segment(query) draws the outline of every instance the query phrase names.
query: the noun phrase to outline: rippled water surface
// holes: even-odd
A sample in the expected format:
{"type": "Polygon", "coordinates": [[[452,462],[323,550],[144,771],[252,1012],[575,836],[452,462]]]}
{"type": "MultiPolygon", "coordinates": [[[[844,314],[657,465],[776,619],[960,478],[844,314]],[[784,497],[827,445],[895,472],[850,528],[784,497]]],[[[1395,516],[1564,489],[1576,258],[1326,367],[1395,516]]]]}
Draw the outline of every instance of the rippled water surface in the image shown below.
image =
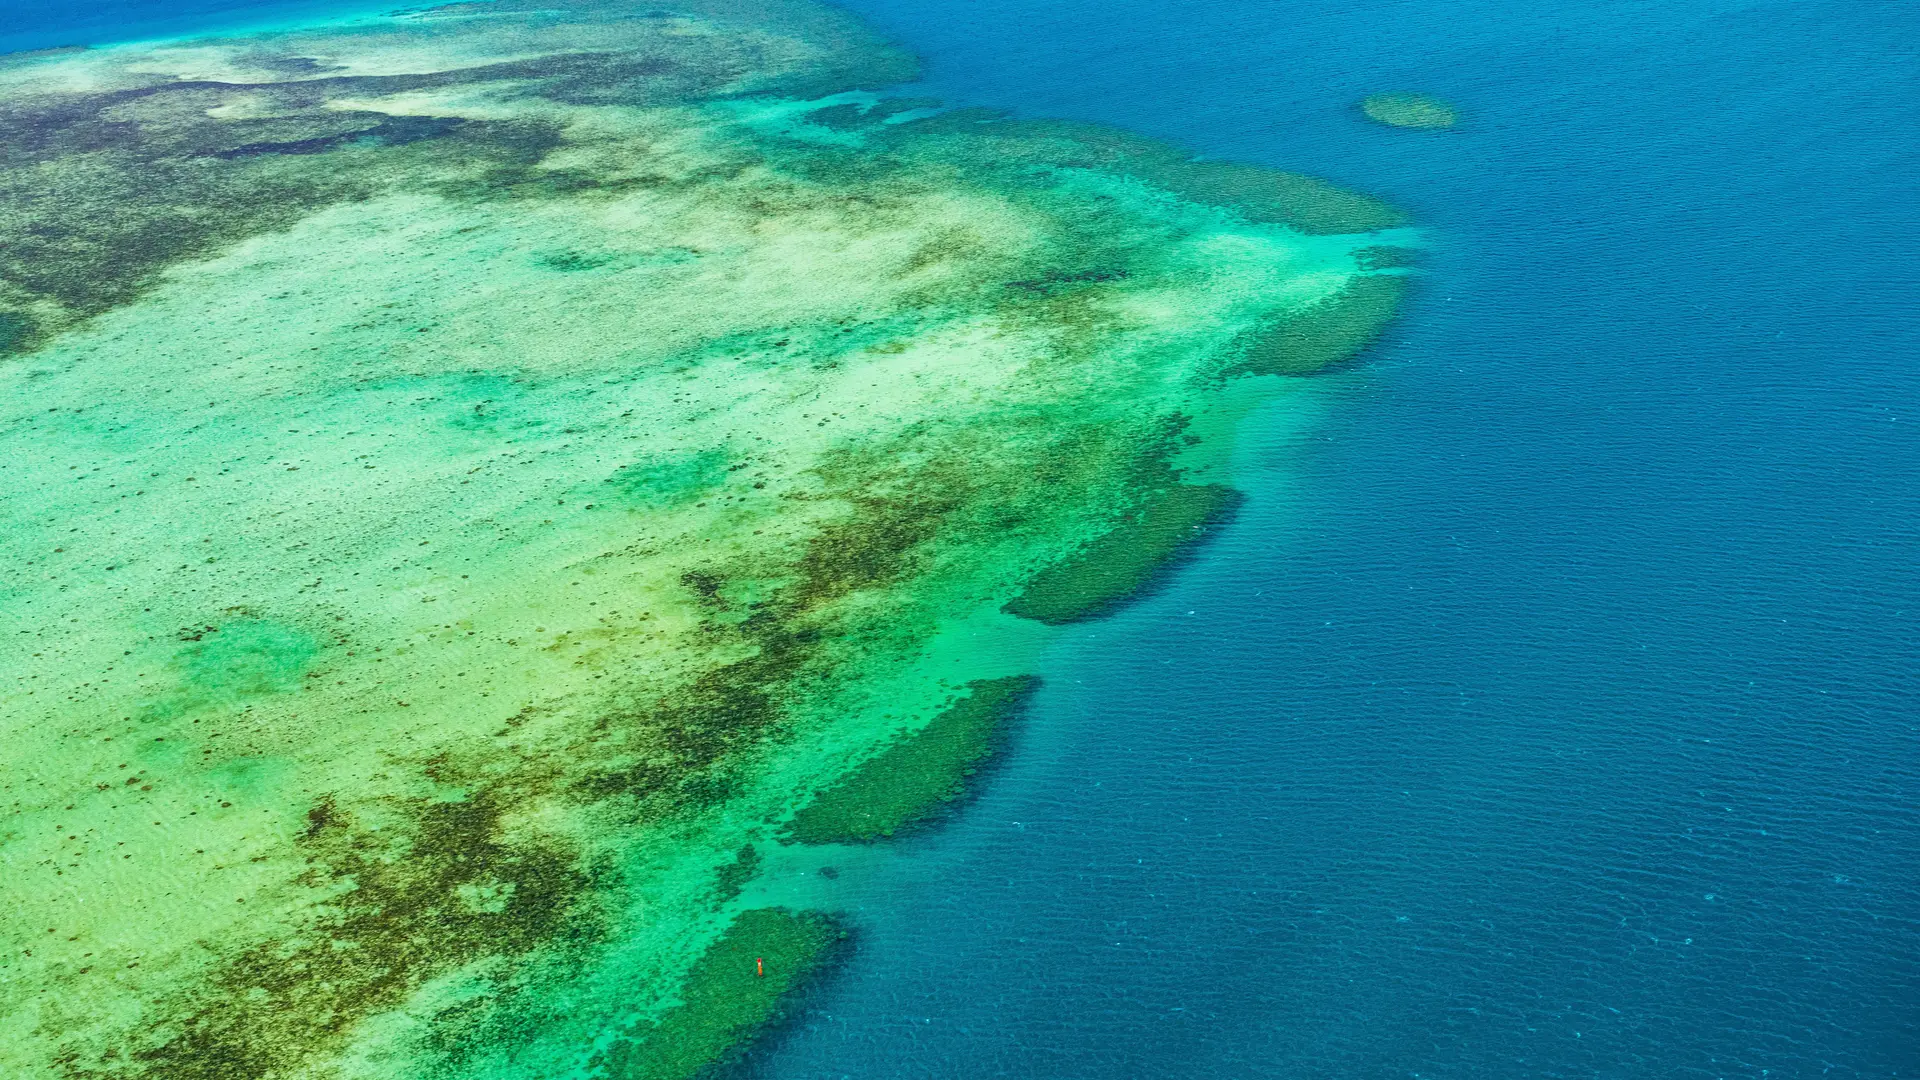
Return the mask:
{"type": "Polygon", "coordinates": [[[1369,364],[1328,379],[1325,418],[1304,431],[1253,422],[1243,462],[1249,510],[1168,592],[1080,636],[1055,656],[1028,741],[966,818],[853,890],[865,931],[860,955],[762,1062],[756,1077],[1887,1077],[1920,1075],[1920,740],[1914,619],[1920,608],[1920,333],[1915,333],[1920,16],[1897,4],[1242,3],[862,0],[854,5],[929,57],[938,93],[1127,126],[1214,153],[1318,173],[1408,205],[1433,232],[1429,288],[1369,364]],[[1455,132],[1416,134],[1367,125],[1350,103],[1383,88],[1427,91],[1459,104],[1468,121],[1455,132]]]}
{"type": "MultiPolygon", "coordinates": [[[[845,1077],[1895,1077],[1920,1075],[1920,713],[1915,698],[1920,548],[1920,211],[1920,15],[1897,3],[1181,3],[1174,0],[859,0],[851,5],[930,60],[930,89],[952,99],[1122,125],[1212,154],[1308,171],[1394,199],[1431,230],[1428,288],[1367,364],[1326,377],[1319,420],[1255,418],[1244,434],[1245,513],[1167,591],[1064,642],[1019,749],[959,821],[838,879],[860,932],[854,956],[747,1070],[757,1080],[845,1077]],[[1433,92],[1465,111],[1460,130],[1420,134],[1367,125],[1351,106],[1367,92],[1433,92]]],[[[187,28],[257,5],[11,5],[0,38],[9,49],[187,28]]]]}

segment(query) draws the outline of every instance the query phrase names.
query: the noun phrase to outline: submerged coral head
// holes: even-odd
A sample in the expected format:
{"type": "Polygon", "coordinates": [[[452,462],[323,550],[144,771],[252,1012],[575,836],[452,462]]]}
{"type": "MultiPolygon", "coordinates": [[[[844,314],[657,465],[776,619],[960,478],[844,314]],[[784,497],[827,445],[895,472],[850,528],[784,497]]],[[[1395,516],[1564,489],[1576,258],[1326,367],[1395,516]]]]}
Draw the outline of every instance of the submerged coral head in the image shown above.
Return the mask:
{"type": "Polygon", "coordinates": [[[1461,115],[1456,107],[1439,99],[1418,93],[1394,92],[1373,94],[1362,100],[1359,108],[1367,118],[1382,124],[1400,128],[1433,130],[1454,128],[1458,123],[1461,115]]]}

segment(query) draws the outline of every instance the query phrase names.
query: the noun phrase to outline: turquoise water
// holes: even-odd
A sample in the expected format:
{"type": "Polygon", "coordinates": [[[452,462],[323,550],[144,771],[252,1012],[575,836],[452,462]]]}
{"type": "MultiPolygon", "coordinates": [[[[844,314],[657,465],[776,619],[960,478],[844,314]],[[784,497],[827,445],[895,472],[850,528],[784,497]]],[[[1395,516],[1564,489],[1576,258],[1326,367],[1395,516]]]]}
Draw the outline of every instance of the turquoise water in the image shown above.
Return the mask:
{"type": "MultiPolygon", "coordinates": [[[[851,5],[930,60],[929,87],[946,98],[1117,124],[1214,154],[1313,172],[1410,207],[1435,239],[1427,289],[1367,365],[1325,377],[1326,418],[1307,430],[1254,419],[1242,458],[1248,509],[1168,590],[1061,646],[1023,742],[964,818],[845,882],[860,933],[853,960],[746,1070],[753,1077],[1894,1077],[1920,1074],[1920,734],[1915,699],[1920,503],[1916,305],[1916,15],[1897,4],[1262,4],[1000,0],[968,4],[863,2],[851,5]],[[1383,88],[1430,91],[1464,108],[1461,130],[1427,135],[1366,125],[1350,103],[1383,88]]],[[[0,48],[173,32],[291,9],[173,3],[10,6],[0,48]]]]}

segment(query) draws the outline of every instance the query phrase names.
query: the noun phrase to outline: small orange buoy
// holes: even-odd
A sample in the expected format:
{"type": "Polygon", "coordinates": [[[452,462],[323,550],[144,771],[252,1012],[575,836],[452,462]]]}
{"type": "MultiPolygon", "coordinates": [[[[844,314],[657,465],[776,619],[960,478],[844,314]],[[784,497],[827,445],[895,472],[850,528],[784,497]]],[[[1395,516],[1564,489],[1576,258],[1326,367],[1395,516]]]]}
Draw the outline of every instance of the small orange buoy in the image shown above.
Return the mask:
{"type": "Polygon", "coordinates": [[[756,956],[756,973],[758,977],[764,977],[764,959],[756,956]]]}

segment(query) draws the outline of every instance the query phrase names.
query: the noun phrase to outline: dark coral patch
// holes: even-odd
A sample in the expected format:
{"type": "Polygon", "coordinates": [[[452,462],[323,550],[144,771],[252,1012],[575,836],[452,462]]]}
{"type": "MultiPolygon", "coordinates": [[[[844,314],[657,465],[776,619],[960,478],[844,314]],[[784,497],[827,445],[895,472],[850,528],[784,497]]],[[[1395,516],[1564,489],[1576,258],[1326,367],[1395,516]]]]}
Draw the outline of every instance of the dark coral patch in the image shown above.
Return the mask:
{"type": "Polygon", "coordinates": [[[799,565],[803,578],[793,591],[793,602],[800,608],[814,607],[856,591],[889,585],[910,572],[916,551],[935,535],[945,517],[957,508],[960,501],[948,492],[930,491],[892,497],[870,496],[859,498],[853,516],[827,526],[811,541],[799,565]]]}
{"type": "Polygon", "coordinates": [[[1301,311],[1286,313],[1236,342],[1238,356],[1228,374],[1305,375],[1353,358],[1373,342],[1398,311],[1408,283],[1406,277],[1390,275],[1366,275],[1353,277],[1341,291],[1301,311]]]}
{"type": "Polygon", "coordinates": [[[1100,617],[1158,584],[1177,560],[1240,505],[1241,495],[1226,486],[1177,484],[1149,491],[1139,504],[1110,529],[1064,560],[1046,568],[1030,579],[1024,591],[1003,607],[1008,613],[1054,625],[1100,617]]]}
{"type": "Polygon", "coordinates": [[[868,842],[893,836],[926,825],[970,790],[972,778],[1003,749],[1012,723],[1040,683],[1035,676],[1016,676],[969,683],[970,693],[918,730],[895,743],[832,786],[820,792],[795,815],[782,839],[809,844],[868,842]]]}
{"type": "Polygon", "coordinates": [[[737,898],[745,885],[759,869],[762,859],[753,845],[747,844],[740,849],[732,861],[721,866],[716,872],[715,894],[718,901],[725,902],[737,898]]]}
{"type": "Polygon", "coordinates": [[[738,1059],[765,1028],[780,1021],[783,1002],[831,962],[847,937],[830,918],[820,914],[773,908],[744,911],[722,937],[706,950],[685,980],[680,995],[682,1002],[651,1023],[643,1024],[617,1040],[594,1063],[607,1080],[680,1080],[713,1075],[714,1068],[738,1059]]]}
{"type": "Polygon", "coordinates": [[[12,312],[0,311],[0,356],[16,351],[25,351],[34,336],[34,326],[32,321],[24,315],[12,312]]]}
{"type": "Polygon", "coordinates": [[[266,141],[245,143],[239,146],[215,152],[213,156],[230,159],[272,154],[292,155],[321,153],[351,144],[390,146],[400,146],[448,134],[467,122],[460,118],[395,116],[360,130],[284,142],[266,141]]]}

